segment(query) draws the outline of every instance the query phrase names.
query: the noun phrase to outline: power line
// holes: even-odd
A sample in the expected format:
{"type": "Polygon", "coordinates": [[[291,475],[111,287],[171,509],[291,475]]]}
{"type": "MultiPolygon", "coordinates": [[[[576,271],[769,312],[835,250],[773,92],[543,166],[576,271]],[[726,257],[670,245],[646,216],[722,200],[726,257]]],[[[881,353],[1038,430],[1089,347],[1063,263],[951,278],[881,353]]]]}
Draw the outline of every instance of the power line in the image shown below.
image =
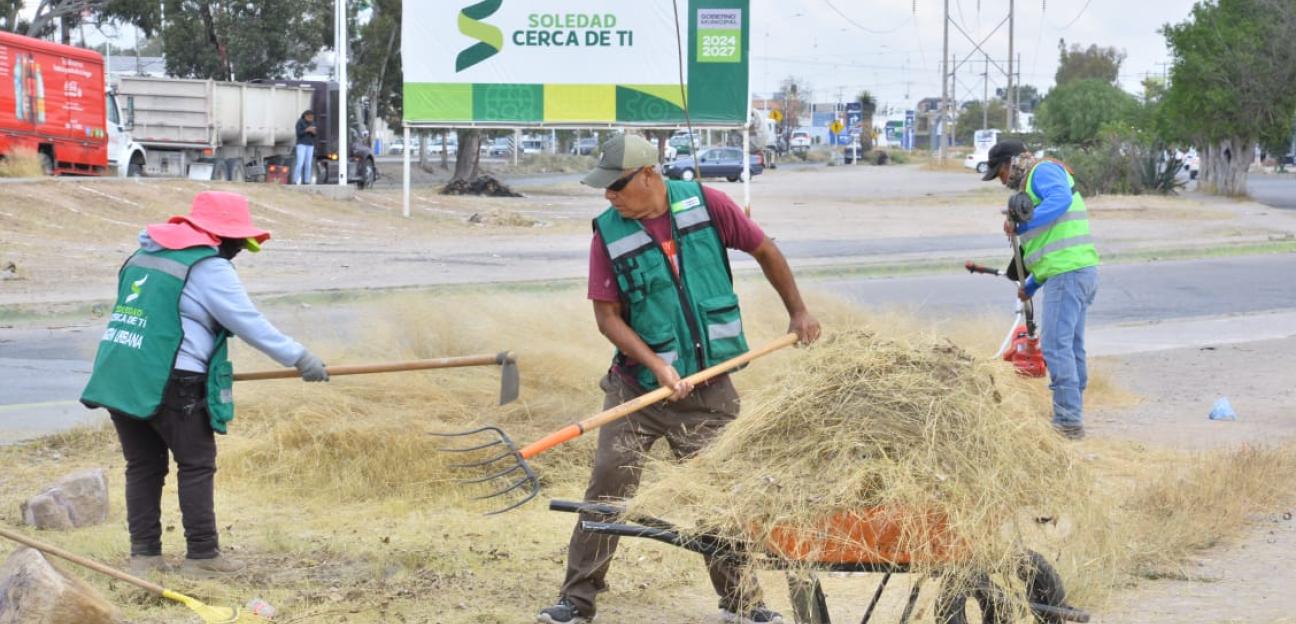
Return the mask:
{"type": "Polygon", "coordinates": [[[1068,29],[1078,21],[1082,17],[1089,7],[1092,0],[1086,0],[1085,4],[1074,18],[1064,26],[1060,28],[1053,28],[1056,30],[1064,31],[1068,29]]]}
{"type": "Polygon", "coordinates": [[[848,15],[839,9],[829,0],[823,0],[827,6],[849,24],[864,32],[872,34],[891,34],[896,32],[907,25],[903,24],[891,30],[874,30],[867,28],[851,19],[848,15]]]}

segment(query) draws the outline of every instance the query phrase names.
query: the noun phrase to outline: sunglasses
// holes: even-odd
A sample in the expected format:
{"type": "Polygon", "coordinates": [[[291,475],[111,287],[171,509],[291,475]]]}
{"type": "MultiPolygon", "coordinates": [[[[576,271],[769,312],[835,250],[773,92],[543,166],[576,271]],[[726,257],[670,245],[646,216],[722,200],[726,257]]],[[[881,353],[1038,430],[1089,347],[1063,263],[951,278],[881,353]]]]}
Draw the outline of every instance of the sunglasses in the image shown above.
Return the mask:
{"type": "Polygon", "coordinates": [[[614,192],[621,192],[629,183],[642,169],[637,169],[631,173],[616,180],[606,187],[606,190],[614,192]]]}

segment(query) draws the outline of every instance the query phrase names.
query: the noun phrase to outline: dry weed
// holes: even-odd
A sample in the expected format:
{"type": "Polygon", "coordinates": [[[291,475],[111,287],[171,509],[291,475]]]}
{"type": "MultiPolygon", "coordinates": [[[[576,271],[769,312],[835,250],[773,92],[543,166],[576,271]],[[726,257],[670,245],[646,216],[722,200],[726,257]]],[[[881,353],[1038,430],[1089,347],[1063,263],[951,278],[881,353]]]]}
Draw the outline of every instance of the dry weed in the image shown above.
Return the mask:
{"type": "Polygon", "coordinates": [[[20,148],[0,157],[0,178],[39,178],[45,176],[39,155],[33,150],[20,148]]]}

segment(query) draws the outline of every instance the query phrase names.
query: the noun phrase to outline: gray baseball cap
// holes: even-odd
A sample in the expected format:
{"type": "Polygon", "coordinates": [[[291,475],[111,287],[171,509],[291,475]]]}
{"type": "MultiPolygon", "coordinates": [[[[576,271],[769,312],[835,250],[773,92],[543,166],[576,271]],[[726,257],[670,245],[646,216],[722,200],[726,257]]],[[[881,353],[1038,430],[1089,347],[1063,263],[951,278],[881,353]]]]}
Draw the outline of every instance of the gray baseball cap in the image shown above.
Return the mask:
{"type": "Polygon", "coordinates": [[[623,176],[625,171],[658,164],[657,148],[639,135],[620,134],[602,144],[598,166],[583,178],[582,183],[595,188],[604,189],[623,176]]]}

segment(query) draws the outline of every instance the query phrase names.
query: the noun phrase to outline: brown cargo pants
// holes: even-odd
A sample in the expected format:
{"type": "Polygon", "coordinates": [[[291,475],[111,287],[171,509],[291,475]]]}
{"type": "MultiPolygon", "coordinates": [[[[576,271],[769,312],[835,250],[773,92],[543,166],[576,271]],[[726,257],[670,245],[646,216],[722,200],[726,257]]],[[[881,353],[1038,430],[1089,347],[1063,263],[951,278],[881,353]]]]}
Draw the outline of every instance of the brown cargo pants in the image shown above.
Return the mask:
{"type": "MultiPolygon", "coordinates": [[[[727,375],[695,390],[682,401],[659,403],[601,428],[592,472],[584,499],[591,502],[613,502],[632,497],[641,479],[643,457],[659,438],[665,437],[675,458],[684,459],[697,453],[739,414],[740,400],[727,375]]],[[[570,539],[566,577],[560,592],[586,617],[592,617],[596,610],[596,595],[608,588],[605,578],[618,544],[618,537],[589,533],[581,530],[579,520],[570,539]]],[[[732,609],[760,601],[760,591],[754,579],[733,565],[707,557],[706,563],[712,585],[726,608],[732,609]]],[[[599,382],[605,393],[605,410],[637,397],[639,391],[613,372],[599,382]]],[[[581,514],[580,520],[607,521],[605,517],[594,514],[581,514]]]]}

